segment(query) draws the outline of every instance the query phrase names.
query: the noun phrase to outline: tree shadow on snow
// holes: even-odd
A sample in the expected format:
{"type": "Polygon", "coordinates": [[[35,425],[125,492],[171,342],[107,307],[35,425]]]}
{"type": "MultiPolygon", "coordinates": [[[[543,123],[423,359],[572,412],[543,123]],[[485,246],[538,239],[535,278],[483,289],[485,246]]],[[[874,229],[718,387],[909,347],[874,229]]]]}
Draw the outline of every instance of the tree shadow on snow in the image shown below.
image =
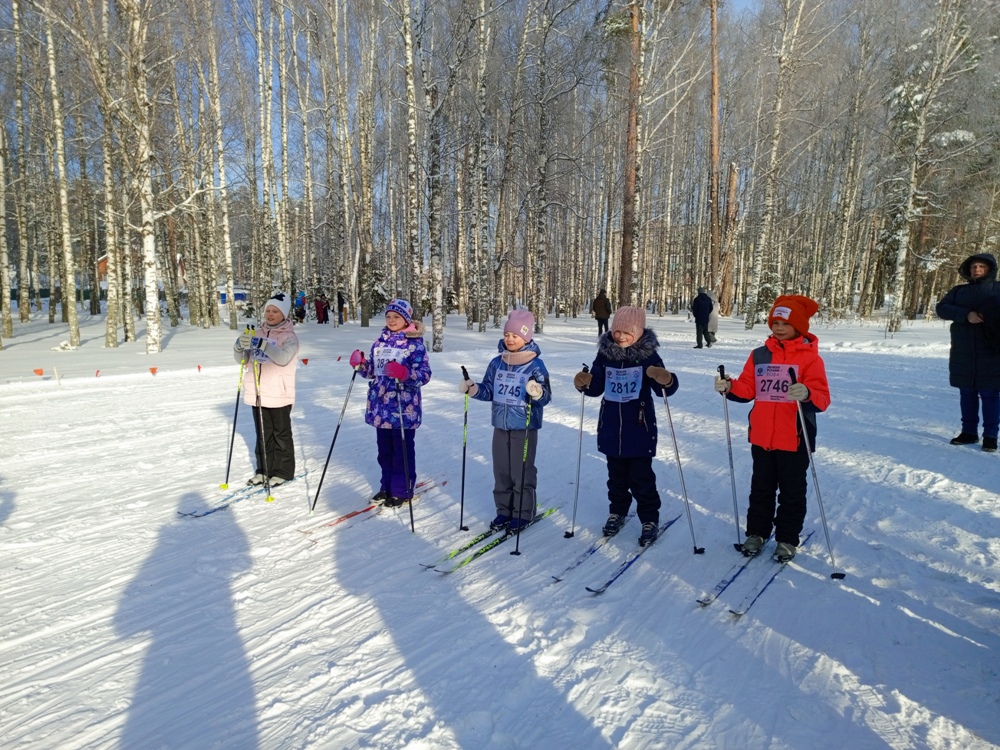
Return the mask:
{"type": "MultiPolygon", "coordinates": [[[[204,747],[220,745],[255,749],[259,743],[254,691],[246,653],[235,614],[231,588],[231,579],[251,567],[248,540],[230,513],[218,513],[209,522],[180,518],[162,527],[154,549],[124,592],[114,622],[121,638],[140,644],[143,662],[121,737],[122,748],[157,747],[204,747]]],[[[197,493],[187,493],[178,505],[186,510],[207,509],[206,501],[197,493]]]]}

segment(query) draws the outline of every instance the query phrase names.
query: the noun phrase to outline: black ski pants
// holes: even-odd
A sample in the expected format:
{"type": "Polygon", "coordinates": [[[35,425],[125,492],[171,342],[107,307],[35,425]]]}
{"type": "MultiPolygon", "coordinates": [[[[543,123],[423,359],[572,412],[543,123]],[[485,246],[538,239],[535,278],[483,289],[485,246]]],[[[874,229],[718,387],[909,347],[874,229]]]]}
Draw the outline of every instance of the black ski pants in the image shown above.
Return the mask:
{"type": "Polygon", "coordinates": [[[798,546],[806,514],[807,474],[809,459],[805,441],[801,441],[798,451],[768,450],[755,445],[751,446],[753,466],[746,531],[747,535],[757,535],[767,539],[774,529],[775,540],[798,546]]]}
{"type": "Polygon", "coordinates": [[[272,478],[276,476],[289,481],[295,474],[295,459],[290,414],[292,405],[282,407],[252,407],[257,438],[255,448],[256,472],[272,478]],[[266,464],[265,462],[264,447],[266,445],[266,464]],[[261,427],[263,427],[263,439],[261,433],[261,427]]]}
{"type": "Polygon", "coordinates": [[[659,511],[661,503],[656,484],[656,478],[652,466],[652,457],[621,457],[607,456],[608,480],[609,513],[623,516],[628,513],[633,496],[636,501],[637,515],[641,523],[659,523],[659,511]]]}

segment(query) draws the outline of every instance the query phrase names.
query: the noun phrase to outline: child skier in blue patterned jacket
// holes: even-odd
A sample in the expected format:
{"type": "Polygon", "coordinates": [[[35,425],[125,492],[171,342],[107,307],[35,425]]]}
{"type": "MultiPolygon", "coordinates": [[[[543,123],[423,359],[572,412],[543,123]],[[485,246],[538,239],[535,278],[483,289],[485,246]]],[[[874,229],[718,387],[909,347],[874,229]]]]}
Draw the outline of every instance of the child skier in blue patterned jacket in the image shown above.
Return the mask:
{"type": "Polygon", "coordinates": [[[504,336],[498,346],[500,353],[489,363],[481,383],[465,379],[459,389],[475,400],[492,402],[491,419],[494,430],[492,448],[494,483],[493,495],[497,514],[490,526],[496,530],[504,529],[515,530],[528,524],[537,512],[536,501],[537,473],[535,463],[538,435],[543,419],[543,408],[552,399],[548,372],[540,357],[540,349],[533,339],[534,318],[529,310],[516,309],[511,311],[504,328],[504,336]]]}
{"type": "Polygon", "coordinates": [[[372,499],[388,507],[398,507],[412,498],[416,480],[414,436],[422,420],[421,387],[430,381],[431,373],[427,352],[423,340],[424,327],[421,321],[413,319],[412,307],[406,300],[394,299],[387,306],[386,325],[372,346],[368,359],[361,350],[355,350],[350,357],[350,365],[369,380],[365,421],[376,428],[378,457],[381,474],[380,489],[372,499]]]}
{"type": "Polygon", "coordinates": [[[653,542],[658,534],[660,500],[652,464],[657,445],[657,427],[652,394],[671,396],[679,389],[676,377],[664,367],[658,352],[658,340],[652,329],[645,327],[645,312],[641,307],[625,306],[615,312],[610,331],[603,334],[599,340],[597,355],[589,372],[579,372],[574,379],[574,386],[587,396],[602,397],[597,437],[599,451],[605,454],[608,468],[609,517],[602,530],[604,536],[612,536],[621,529],[634,496],[642,528],[639,544],[644,547],[653,542]]]}

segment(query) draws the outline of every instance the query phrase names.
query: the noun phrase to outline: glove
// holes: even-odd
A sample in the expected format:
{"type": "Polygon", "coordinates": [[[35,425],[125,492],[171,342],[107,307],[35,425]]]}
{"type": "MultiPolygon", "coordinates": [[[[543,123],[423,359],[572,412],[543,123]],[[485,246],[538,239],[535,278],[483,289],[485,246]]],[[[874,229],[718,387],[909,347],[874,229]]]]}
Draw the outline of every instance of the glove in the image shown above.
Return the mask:
{"type": "Polygon", "coordinates": [[[464,379],[460,385],[460,393],[475,396],[478,391],[478,385],[470,379],[464,379]]]}
{"type": "Polygon", "coordinates": [[[349,362],[352,367],[356,369],[365,363],[365,354],[360,350],[354,350],[350,356],[349,362]]]}
{"type": "Polygon", "coordinates": [[[405,380],[409,374],[409,369],[397,362],[390,362],[385,365],[384,372],[386,376],[399,380],[405,380]]]}
{"type": "Polygon", "coordinates": [[[790,399],[796,401],[803,401],[807,399],[809,395],[809,389],[801,383],[797,382],[789,386],[787,394],[790,399]]]}
{"type": "Polygon", "coordinates": [[[732,384],[729,379],[716,375],[714,383],[714,389],[721,394],[726,394],[731,390],[732,384]]]}
{"type": "Polygon", "coordinates": [[[673,374],[664,368],[656,366],[648,366],[645,374],[662,386],[669,386],[673,381],[673,374]]]}
{"type": "Polygon", "coordinates": [[[252,348],[256,349],[262,352],[267,346],[268,342],[268,338],[253,336],[251,343],[252,348]]]}
{"type": "Polygon", "coordinates": [[[526,386],[526,392],[531,398],[537,400],[541,398],[543,394],[543,388],[541,384],[534,380],[529,380],[526,386]]]}
{"type": "Polygon", "coordinates": [[[253,338],[250,333],[245,333],[238,338],[238,345],[241,350],[248,350],[252,348],[252,342],[253,338]]]}
{"type": "Polygon", "coordinates": [[[581,392],[585,391],[591,384],[593,377],[592,373],[581,371],[575,375],[573,383],[576,389],[581,392]]]}

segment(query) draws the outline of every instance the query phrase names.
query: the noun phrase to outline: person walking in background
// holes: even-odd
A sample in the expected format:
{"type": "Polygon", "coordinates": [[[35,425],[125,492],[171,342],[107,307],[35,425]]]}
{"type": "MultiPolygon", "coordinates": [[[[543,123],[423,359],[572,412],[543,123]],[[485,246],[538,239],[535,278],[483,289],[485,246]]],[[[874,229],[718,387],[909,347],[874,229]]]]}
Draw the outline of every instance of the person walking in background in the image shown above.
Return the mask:
{"type": "Polygon", "coordinates": [[[327,310],[328,306],[325,295],[321,293],[315,298],[314,302],[316,313],[316,320],[317,324],[321,324],[325,322],[325,318],[327,314],[327,310]]]}
{"type": "Polygon", "coordinates": [[[295,399],[296,356],[299,349],[299,342],[289,316],[291,301],[288,295],[278,292],[264,304],[264,322],[253,334],[245,333],[238,338],[234,346],[235,361],[242,362],[248,371],[244,376],[244,402],[252,407],[257,438],[255,448],[256,472],[248,481],[248,485],[263,485],[268,478],[270,487],[277,486],[294,477],[295,457],[290,415],[295,399]]]}
{"type": "Polygon", "coordinates": [[[610,331],[600,338],[596,357],[590,371],[579,372],[574,378],[574,386],[587,396],[602,398],[597,430],[598,450],[607,457],[609,514],[602,531],[605,536],[616,535],[624,523],[634,497],[642,529],[638,542],[643,548],[657,539],[661,502],[652,463],[657,450],[657,430],[653,394],[671,396],[678,390],[678,379],[666,369],[657,351],[659,344],[655,332],[645,326],[646,316],[642,307],[624,306],[615,312],[610,331]]]}
{"type": "Polygon", "coordinates": [[[343,325],[345,321],[346,301],[343,292],[338,290],[337,294],[338,312],[338,321],[340,325],[343,325]]]}
{"type": "Polygon", "coordinates": [[[709,317],[707,327],[707,345],[710,346],[716,343],[719,323],[719,310],[720,306],[714,291],[710,290],[707,293],[712,302],[712,308],[709,317]]]}
{"type": "Polygon", "coordinates": [[[494,428],[492,450],[494,483],[493,496],[497,515],[491,524],[493,530],[516,530],[527,525],[536,515],[537,473],[535,462],[539,430],[542,426],[544,407],[552,398],[548,371],[541,359],[539,347],[533,339],[534,317],[529,310],[515,309],[510,312],[498,348],[500,354],[491,360],[480,383],[464,379],[459,390],[475,400],[491,402],[491,422],[494,428]]]}
{"type": "Polygon", "coordinates": [[[796,553],[807,510],[807,474],[810,452],[815,452],[816,414],[826,410],[830,404],[830,393],[824,363],[818,352],[818,339],[809,332],[809,320],[820,307],[813,299],[796,295],[782,295],[776,299],[768,317],[772,335],[759,347],[751,352],[739,377],[734,380],[715,375],[715,390],[730,400],[744,403],[754,401],[749,417],[749,439],[753,464],[743,554],[750,557],[758,554],[773,530],[777,545],[774,554],[776,560],[784,562],[792,559],[796,553]],[[809,435],[802,435],[796,402],[800,402],[809,435]],[[794,380],[789,371],[797,373],[794,380]]]}
{"type": "Polygon", "coordinates": [[[612,313],[612,307],[610,301],[607,296],[605,289],[600,289],[598,294],[592,302],[591,311],[598,323],[598,335],[608,332],[608,323],[612,313]]]}
{"type": "Polygon", "coordinates": [[[412,499],[416,478],[414,437],[422,419],[421,388],[431,379],[431,370],[423,338],[424,326],[420,320],[414,320],[412,307],[405,299],[394,299],[387,305],[385,326],[371,347],[368,358],[362,350],[355,350],[350,357],[350,364],[362,376],[370,379],[365,417],[366,423],[376,428],[378,461],[381,470],[380,489],[372,499],[388,507],[397,507],[412,499]]]}
{"type": "Polygon", "coordinates": [[[712,299],[706,292],[705,287],[698,287],[697,295],[693,300],[691,304],[690,309],[695,320],[696,330],[696,345],[694,348],[703,348],[703,338],[707,343],[710,348],[712,344],[712,339],[709,334],[708,329],[709,322],[713,307],[713,303],[712,299]]]}
{"type": "Polygon", "coordinates": [[[954,287],[937,303],[936,312],[941,319],[952,321],[950,328],[949,383],[960,391],[961,433],[949,441],[954,445],[977,444],[979,439],[980,403],[982,412],[983,433],[982,451],[995,452],[1000,424],[1000,349],[991,339],[991,327],[997,324],[997,314],[1000,310],[1000,285],[997,281],[997,262],[992,254],[982,253],[968,257],[959,268],[959,275],[967,281],[954,287]]]}

